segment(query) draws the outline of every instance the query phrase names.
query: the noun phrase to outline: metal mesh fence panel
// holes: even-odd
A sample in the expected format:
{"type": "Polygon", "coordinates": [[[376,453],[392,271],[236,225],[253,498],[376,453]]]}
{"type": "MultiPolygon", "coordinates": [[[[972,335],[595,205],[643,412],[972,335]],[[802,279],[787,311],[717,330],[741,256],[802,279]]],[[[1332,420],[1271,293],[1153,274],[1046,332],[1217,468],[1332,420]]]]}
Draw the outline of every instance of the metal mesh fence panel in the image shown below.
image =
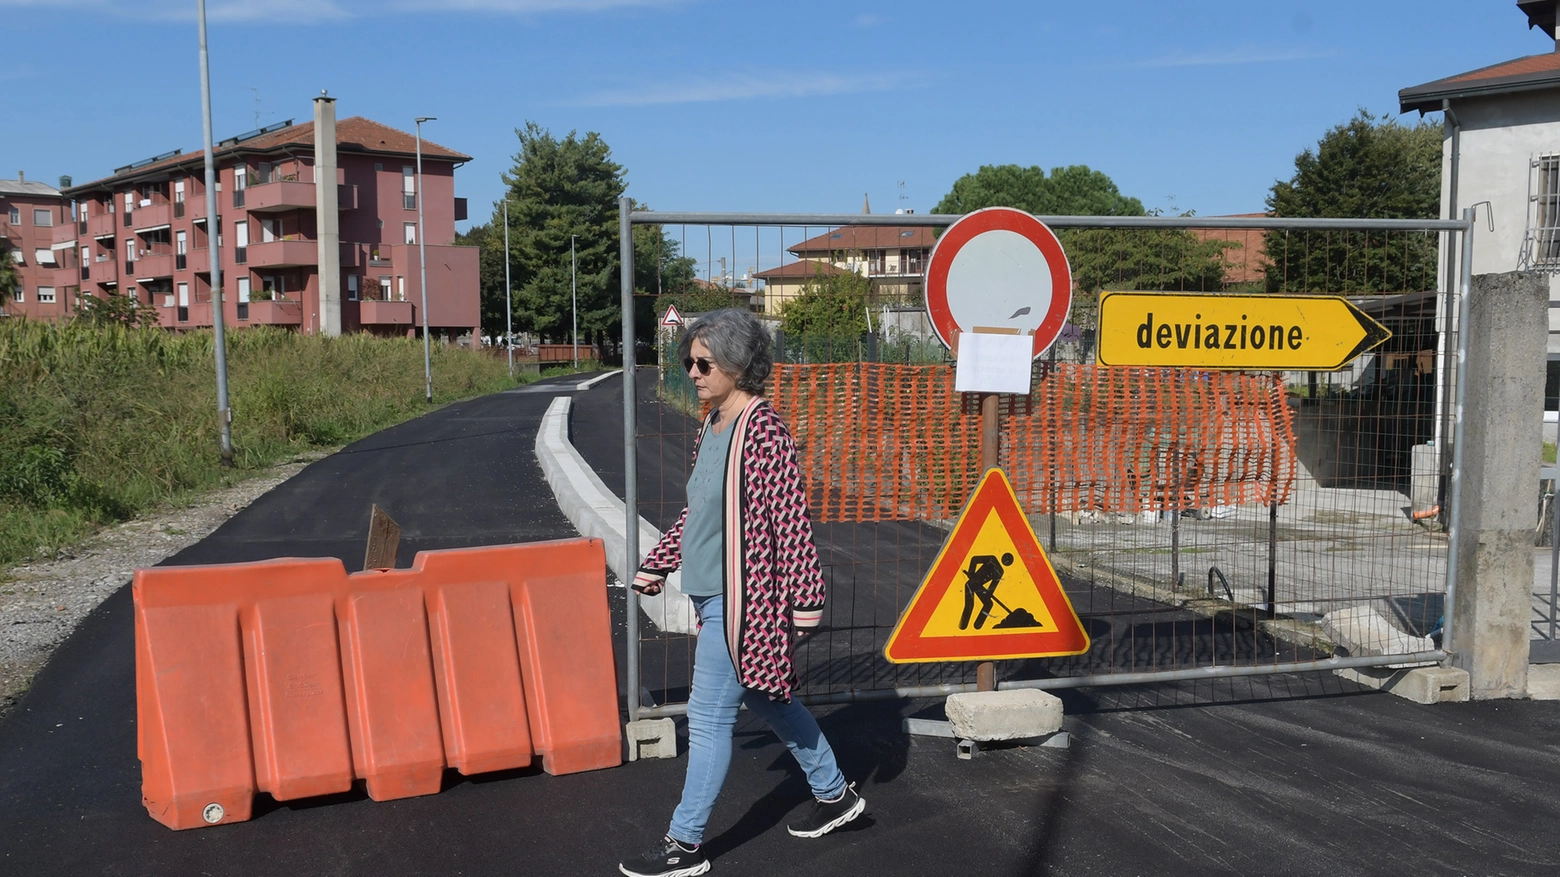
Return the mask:
{"type": "MultiPolygon", "coordinates": [[[[1083,656],[998,662],[998,679],[1062,684],[1136,681],[1222,667],[1257,673],[1329,665],[1329,658],[1421,654],[1435,650],[1446,585],[1448,493],[1458,297],[1447,256],[1467,231],[1441,223],[1289,227],[1265,218],[1130,220],[1046,217],[1066,246],[1075,284],[1069,325],[1036,367],[1032,393],[1002,398],[1000,459],[1094,644],[1083,656]],[[1389,341],[1334,372],[1254,372],[1097,366],[1099,294],[1126,291],[1342,295],[1393,332],[1389,341]]],[[[822,632],[798,648],[802,695],[823,699],[974,683],[974,664],[889,664],[881,651],[979,477],[979,408],[953,390],[954,362],[920,315],[923,232],[934,217],[854,217],[850,247],[819,252],[817,241],[848,227],[741,216],[731,224],[661,225],[670,239],[705,242],[703,299],[663,289],[653,304],[658,315],[671,303],[696,320],[696,304],[750,306],[773,332],[776,368],[766,392],[796,438],[830,599],[822,632]],[[832,330],[797,328],[788,310],[823,272],[820,263],[872,280],[869,293],[837,305],[861,311],[862,321],[832,330]],[[742,285],[728,266],[748,266],[742,285]],[[860,232],[870,220],[889,231],[860,232]]],[[[656,381],[641,380],[638,447],[640,514],[659,530],[681,512],[701,408],[676,353],[677,331],[662,329],[655,345],[656,381]]],[[[638,644],[642,686],[656,705],[685,701],[692,663],[692,632],[648,626],[638,644]]]]}

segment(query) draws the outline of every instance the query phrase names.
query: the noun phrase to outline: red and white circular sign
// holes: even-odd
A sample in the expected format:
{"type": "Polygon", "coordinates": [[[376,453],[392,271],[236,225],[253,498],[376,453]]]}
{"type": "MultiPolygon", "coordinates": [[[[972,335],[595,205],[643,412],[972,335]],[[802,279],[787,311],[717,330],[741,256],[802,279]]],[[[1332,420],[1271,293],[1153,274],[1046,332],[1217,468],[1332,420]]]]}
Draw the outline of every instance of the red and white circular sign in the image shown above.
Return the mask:
{"type": "Polygon", "coordinates": [[[951,348],[954,335],[979,327],[1010,328],[1034,332],[1033,356],[1038,357],[1061,335],[1071,304],[1071,269],[1057,236],[1033,215],[1011,208],[993,206],[967,214],[946,229],[932,251],[927,268],[925,294],[928,316],[939,338],[951,348]]]}

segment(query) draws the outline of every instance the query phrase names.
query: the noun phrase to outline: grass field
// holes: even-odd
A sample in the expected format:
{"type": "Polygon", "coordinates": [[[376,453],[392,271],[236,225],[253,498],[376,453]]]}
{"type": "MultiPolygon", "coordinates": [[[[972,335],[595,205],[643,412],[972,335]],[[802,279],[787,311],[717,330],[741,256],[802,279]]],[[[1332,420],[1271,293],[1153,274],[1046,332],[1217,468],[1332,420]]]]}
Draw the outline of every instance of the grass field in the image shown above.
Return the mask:
{"type": "MultiPolygon", "coordinates": [[[[415,340],[354,335],[331,338],[257,327],[228,334],[228,358],[235,468],[220,466],[213,337],[208,331],[177,335],[158,329],[145,330],[0,320],[0,565],[59,551],[106,524],[131,517],[140,510],[241,479],[247,473],[312,448],[333,448],[426,412],[422,344],[415,340]]],[[[499,391],[529,379],[510,380],[505,361],[465,349],[434,345],[432,365],[435,404],[499,391]]]]}

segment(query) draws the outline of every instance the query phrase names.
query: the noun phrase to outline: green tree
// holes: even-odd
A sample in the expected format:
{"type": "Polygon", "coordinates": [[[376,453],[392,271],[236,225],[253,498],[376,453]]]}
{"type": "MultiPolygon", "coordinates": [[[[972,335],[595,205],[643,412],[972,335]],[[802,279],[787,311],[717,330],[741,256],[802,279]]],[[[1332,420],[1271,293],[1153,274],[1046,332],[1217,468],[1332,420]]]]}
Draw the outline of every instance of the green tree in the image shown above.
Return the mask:
{"type": "Polygon", "coordinates": [[[4,307],[14,298],[20,279],[12,253],[13,248],[8,239],[0,237],[0,307],[4,307]]]}
{"type": "MultiPolygon", "coordinates": [[[[1410,126],[1374,116],[1361,108],[1352,119],[1329,130],[1313,149],[1309,148],[1296,157],[1293,177],[1275,182],[1266,201],[1270,214],[1287,217],[1434,218],[1439,211],[1442,137],[1440,126],[1422,121],[1410,126]]],[[[1265,277],[1269,291],[1357,292],[1420,289],[1435,284],[1437,236],[1429,233],[1344,232],[1291,232],[1272,230],[1264,235],[1269,264],[1265,277]]]]}
{"type": "MultiPolygon", "coordinates": [[[[1077,325],[1094,326],[1095,294],[1104,289],[1219,290],[1223,285],[1225,266],[1223,251],[1234,244],[1223,241],[1202,241],[1189,231],[1177,229],[1084,229],[1058,229],[1058,236],[1068,257],[1076,292],[1091,293],[1075,297],[1071,319],[1077,325]]],[[[1123,195],[1108,175],[1083,165],[1054,168],[1048,176],[1040,167],[982,166],[976,173],[962,176],[933,210],[937,213],[962,213],[993,206],[1008,206],[1038,215],[1141,216],[1148,214],[1140,200],[1123,195]]]]}
{"type": "Polygon", "coordinates": [[[75,319],[96,326],[119,325],[129,328],[146,328],[159,326],[160,322],[156,308],[149,306],[139,306],[136,301],[124,295],[109,293],[100,297],[88,294],[78,296],[74,309],[75,319]]]}
{"type": "Polygon", "coordinates": [[[1011,165],[983,165],[973,174],[966,174],[955,181],[951,190],[934,208],[933,213],[962,214],[993,206],[1013,207],[1036,215],[1107,215],[1138,216],[1146,213],[1139,199],[1123,196],[1114,182],[1105,174],[1083,165],[1053,168],[1049,176],[1038,166],[1023,167],[1011,165]]]}
{"type": "Polygon", "coordinates": [[[785,302],[781,309],[782,329],[790,337],[819,335],[856,337],[867,330],[866,311],[872,292],[872,280],[853,272],[825,273],[821,270],[804,285],[797,296],[785,302]]]}

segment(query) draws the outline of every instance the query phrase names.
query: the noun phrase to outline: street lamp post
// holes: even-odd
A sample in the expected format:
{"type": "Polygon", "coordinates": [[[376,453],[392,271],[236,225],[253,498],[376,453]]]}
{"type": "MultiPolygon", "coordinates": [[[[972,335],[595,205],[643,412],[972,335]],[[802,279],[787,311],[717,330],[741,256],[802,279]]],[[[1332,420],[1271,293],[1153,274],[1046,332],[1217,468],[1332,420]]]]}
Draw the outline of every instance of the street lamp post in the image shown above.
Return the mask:
{"type": "Polygon", "coordinates": [[[510,379],[514,378],[513,342],[512,321],[512,300],[510,272],[509,226],[508,207],[509,199],[505,198],[503,202],[504,224],[505,270],[506,306],[506,348],[508,352],[508,366],[510,379]]]}
{"type": "Polygon", "coordinates": [[[416,195],[418,215],[417,240],[419,249],[422,325],[425,354],[425,369],[426,400],[430,405],[432,401],[431,366],[431,346],[428,323],[425,236],[423,224],[423,211],[424,191],[420,134],[420,125],[424,122],[436,120],[436,117],[419,117],[414,120],[416,128],[416,158],[417,188],[416,195]]]}
{"type": "Polygon", "coordinates": [[[577,303],[577,263],[575,243],[576,235],[571,235],[571,309],[573,361],[575,372],[579,369],[578,348],[577,303]]]}
{"type": "Polygon", "coordinates": [[[211,286],[218,412],[219,416],[221,466],[230,467],[234,466],[231,426],[231,413],[228,392],[220,255],[217,243],[220,233],[217,216],[215,174],[205,0],[198,0],[199,51],[205,155],[204,167],[207,213],[208,249],[211,286]]]}

